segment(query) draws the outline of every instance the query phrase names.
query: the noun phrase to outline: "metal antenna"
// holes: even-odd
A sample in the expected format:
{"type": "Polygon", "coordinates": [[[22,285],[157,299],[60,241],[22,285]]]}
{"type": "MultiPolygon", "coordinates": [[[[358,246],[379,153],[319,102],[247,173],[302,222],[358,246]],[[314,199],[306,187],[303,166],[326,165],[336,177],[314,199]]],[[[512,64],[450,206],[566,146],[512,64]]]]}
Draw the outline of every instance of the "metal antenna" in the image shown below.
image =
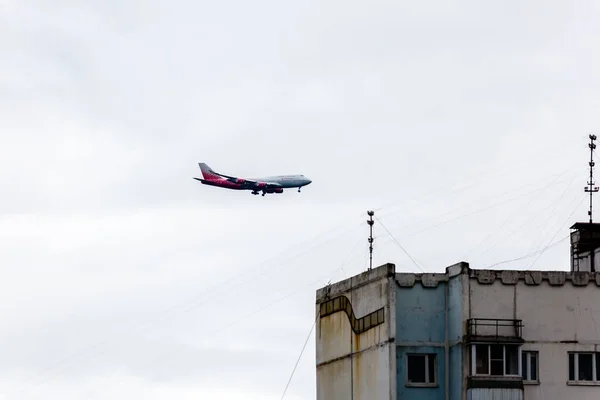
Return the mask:
{"type": "Polygon", "coordinates": [[[593,193],[598,192],[600,187],[595,186],[595,182],[593,176],[593,169],[595,165],[593,158],[594,151],[597,145],[593,142],[598,138],[595,135],[591,134],[589,136],[590,142],[588,145],[590,149],[590,163],[589,161],[590,172],[588,184],[585,188],[585,192],[589,192],[590,196],[589,203],[589,209],[588,213],[589,217],[589,223],[593,223],[593,193]]]}
{"type": "Polygon", "coordinates": [[[369,216],[369,220],[367,220],[367,222],[370,228],[370,235],[368,239],[370,256],[369,269],[370,271],[372,268],[372,263],[373,243],[373,227],[374,223],[373,219],[374,211],[368,211],[367,213],[369,216]]]}

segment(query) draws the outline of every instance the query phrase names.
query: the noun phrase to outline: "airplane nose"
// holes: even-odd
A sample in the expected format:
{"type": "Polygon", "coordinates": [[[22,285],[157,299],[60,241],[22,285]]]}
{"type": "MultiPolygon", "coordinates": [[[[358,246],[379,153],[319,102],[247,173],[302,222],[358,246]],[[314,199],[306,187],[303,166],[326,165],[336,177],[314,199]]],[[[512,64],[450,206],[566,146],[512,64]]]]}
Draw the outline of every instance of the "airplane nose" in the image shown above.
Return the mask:
{"type": "Polygon", "coordinates": [[[306,179],[306,185],[310,184],[311,183],[313,182],[309,179],[306,179]]]}

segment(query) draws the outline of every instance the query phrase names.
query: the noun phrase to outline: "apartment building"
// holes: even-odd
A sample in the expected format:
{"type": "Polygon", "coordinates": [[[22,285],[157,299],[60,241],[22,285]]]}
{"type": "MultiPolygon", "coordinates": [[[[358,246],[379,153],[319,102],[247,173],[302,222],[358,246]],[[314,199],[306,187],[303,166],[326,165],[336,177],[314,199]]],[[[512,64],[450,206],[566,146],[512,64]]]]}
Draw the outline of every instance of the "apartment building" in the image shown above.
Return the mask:
{"type": "Polygon", "coordinates": [[[444,273],[396,273],[394,264],[386,264],[318,290],[316,296],[317,325],[316,330],[317,400],[350,399],[389,400],[393,399],[452,400],[497,400],[600,399],[600,273],[595,272],[595,259],[600,247],[600,224],[578,224],[571,228],[571,271],[485,270],[472,269],[466,261],[447,267],[444,273]]]}

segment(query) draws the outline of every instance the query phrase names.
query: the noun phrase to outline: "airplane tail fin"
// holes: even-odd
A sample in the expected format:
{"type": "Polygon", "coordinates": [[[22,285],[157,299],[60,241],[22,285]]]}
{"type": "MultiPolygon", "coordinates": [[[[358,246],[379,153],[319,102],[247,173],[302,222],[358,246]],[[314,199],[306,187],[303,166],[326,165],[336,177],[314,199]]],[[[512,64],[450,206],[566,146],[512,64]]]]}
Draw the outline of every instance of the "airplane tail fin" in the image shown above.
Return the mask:
{"type": "Polygon", "coordinates": [[[209,180],[221,179],[221,177],[212,170],[207,164],[203,163],[198,163],[204,179],[209,180]]]}

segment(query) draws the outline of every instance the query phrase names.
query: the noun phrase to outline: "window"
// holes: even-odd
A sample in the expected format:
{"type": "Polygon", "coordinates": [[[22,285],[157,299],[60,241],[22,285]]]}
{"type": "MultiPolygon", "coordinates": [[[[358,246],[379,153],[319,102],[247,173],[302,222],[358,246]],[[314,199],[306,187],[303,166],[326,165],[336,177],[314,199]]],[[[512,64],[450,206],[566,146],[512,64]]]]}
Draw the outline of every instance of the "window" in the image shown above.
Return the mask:
{"type": "Polygon", "coordinates": [[[505,376],[519,376],[519,345],[489,344],[477,344],[472,347],[472,369],[471,371],[472,375],[505,376]]]}
{"type": "Polygon", "coordinates": [[[535,383],[539,382],[538,375],[538,360],[539,356],[537,351],[523,351],[521,360],[522,364],[521,369],[522,377],[524,382],[535,383]]]}
{"type": "Polygon", "coordinates": [[[573,352],[569,354],[569,382],[588,382],[600,384],[600,353],[588,352],[573,352]]]}
{"type": "Polygon", "coordinates": [[[429,386],[437,384],[437,376],[436,372],[437,362],[436,354],[407,354],[407,386],[429,386]]]}

